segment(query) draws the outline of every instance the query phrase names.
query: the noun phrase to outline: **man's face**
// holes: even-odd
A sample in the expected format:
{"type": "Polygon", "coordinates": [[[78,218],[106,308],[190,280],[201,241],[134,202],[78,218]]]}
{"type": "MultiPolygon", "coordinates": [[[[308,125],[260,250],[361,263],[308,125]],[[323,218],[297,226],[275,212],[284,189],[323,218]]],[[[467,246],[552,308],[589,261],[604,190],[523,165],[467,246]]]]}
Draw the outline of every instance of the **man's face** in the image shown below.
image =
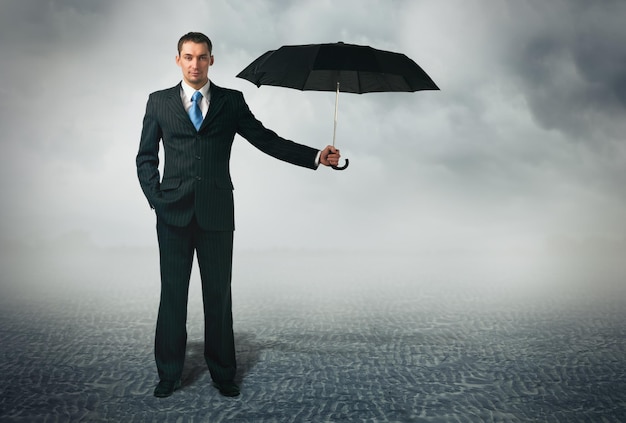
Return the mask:
{"type": "Polygon", "coordinates": [[[200,88],[208,82],[208,72],[209,68],[213,63],[214,59],[208,49],[207,43],[196,43],[188,41],[183,44],[180,53],[176,58],[177,65],[181,67],[184,81],[190,86],[196,89],[200,88]]]}

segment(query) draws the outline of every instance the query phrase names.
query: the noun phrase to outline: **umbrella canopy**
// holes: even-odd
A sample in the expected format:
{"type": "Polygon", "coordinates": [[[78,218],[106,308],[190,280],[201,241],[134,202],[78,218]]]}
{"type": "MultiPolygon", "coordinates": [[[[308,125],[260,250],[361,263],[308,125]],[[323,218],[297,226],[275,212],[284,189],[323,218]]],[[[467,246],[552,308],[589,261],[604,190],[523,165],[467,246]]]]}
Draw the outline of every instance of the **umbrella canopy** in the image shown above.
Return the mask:
{"type": "MultiPolygon", "coordinates": [[[[292,45],[268,51],[255,60],[236,76],[248,80],[258,86],[265,85],[278,86],[301,90],[336,91],[333,147],[335,143],[339,91],[359,94],[371,92],[412,92],[422,90],[435,90],[439,89],[429,76],[412,60],[403,54],[375,49],[371,47],[339,42],[328,44],[292,45]]],[[[332,167],[342,171],[349,165],[348,159],[343,167],[332,167]]]]}
{"type": "Polygon", "coordinates": [[[422,90],[435,90],[439,89],[429,76],[412,60],[403,54],[379,50],[370,47],[339,42],[340,43],[284,46],[276,50],[270,50],[259,57],[236,76],[248,80],[258,86],[265,85],[279,86],[303,90],[326,91],[336,91],[338,82],[340,91],[359,94],[371,92],[412,92],[422,90]]]}

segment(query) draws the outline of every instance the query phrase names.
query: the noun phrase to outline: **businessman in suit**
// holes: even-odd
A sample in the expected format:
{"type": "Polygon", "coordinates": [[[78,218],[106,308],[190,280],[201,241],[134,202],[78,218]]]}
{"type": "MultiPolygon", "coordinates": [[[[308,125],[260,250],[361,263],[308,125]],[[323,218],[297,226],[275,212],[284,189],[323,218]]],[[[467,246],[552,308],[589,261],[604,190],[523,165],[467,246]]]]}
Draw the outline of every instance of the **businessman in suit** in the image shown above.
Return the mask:
{"type": "Polygon", "coordinates": [[[188,292],[194,252],[197,257],[201,277],[205,322],[205,342],[204,355],[215,387],[225,396],[237,396],[241,392],[235,381],[236,365],[232,318],[231,283],[234,222],[233,187],[229,171],[230,153],[235,134],[239,134],[264,153],[292,164],[312,169],[321,164],[327,166],[338,165],[340,151],[329,145],[321,151],[282,138],[262,125],[251,113],[241,92],[220,87],[209,81],[208,72],[214,61],[211,41],[202,33],[188,33],[179,39],[176,63],[182,69],[183,80],[174,87],[152,93],[148,99],[136,162],[138,176],[143,192],[156,214],[161,273],[161,295],[155,335],[155,358],[160,380],[154,391],[156,397],[169,397],[180,385],[187,339],[186,326],[188,292]],[[159,143],[163,144],[165,158],[162,179],[158,167],[159,143]]]}

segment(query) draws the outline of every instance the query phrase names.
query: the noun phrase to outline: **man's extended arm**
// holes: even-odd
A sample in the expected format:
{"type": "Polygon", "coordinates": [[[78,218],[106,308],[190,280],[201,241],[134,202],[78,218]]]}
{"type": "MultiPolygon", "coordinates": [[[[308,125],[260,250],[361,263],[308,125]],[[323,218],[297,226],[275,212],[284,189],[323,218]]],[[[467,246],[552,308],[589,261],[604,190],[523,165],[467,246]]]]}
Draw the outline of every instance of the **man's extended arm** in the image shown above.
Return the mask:
{"type": "Polygon", "coordinates": [[[322,151],[288,140],[282,138],[272,131],[264,127],[261,122],[256,119],[245,102],[241,93],[238,93],[239,113],[237,132],[260,150],[274,157],[297,165],[314,169],[320,164],[327,166],[331,164],[336,164],[339,160],[339,151],[332,146],[328,146],[322,151]],[[319,164],[316,158],[319,156],[319,164]]]}

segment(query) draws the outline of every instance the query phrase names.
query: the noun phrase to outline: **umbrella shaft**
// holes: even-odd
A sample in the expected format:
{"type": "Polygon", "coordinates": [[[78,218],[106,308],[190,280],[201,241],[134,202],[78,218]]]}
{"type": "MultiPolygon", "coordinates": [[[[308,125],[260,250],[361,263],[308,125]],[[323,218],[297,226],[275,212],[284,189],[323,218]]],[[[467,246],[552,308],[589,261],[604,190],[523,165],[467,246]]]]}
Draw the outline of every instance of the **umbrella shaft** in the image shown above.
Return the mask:
{"type": "Polygon", "coordinates": [[[335,146],[336,132],[337,125],[338,107],[338,100],[340,84],[338,80],[337,82],[336,95],[335,107],[334,120],[333,141],[333,147],[335,146]]]}

